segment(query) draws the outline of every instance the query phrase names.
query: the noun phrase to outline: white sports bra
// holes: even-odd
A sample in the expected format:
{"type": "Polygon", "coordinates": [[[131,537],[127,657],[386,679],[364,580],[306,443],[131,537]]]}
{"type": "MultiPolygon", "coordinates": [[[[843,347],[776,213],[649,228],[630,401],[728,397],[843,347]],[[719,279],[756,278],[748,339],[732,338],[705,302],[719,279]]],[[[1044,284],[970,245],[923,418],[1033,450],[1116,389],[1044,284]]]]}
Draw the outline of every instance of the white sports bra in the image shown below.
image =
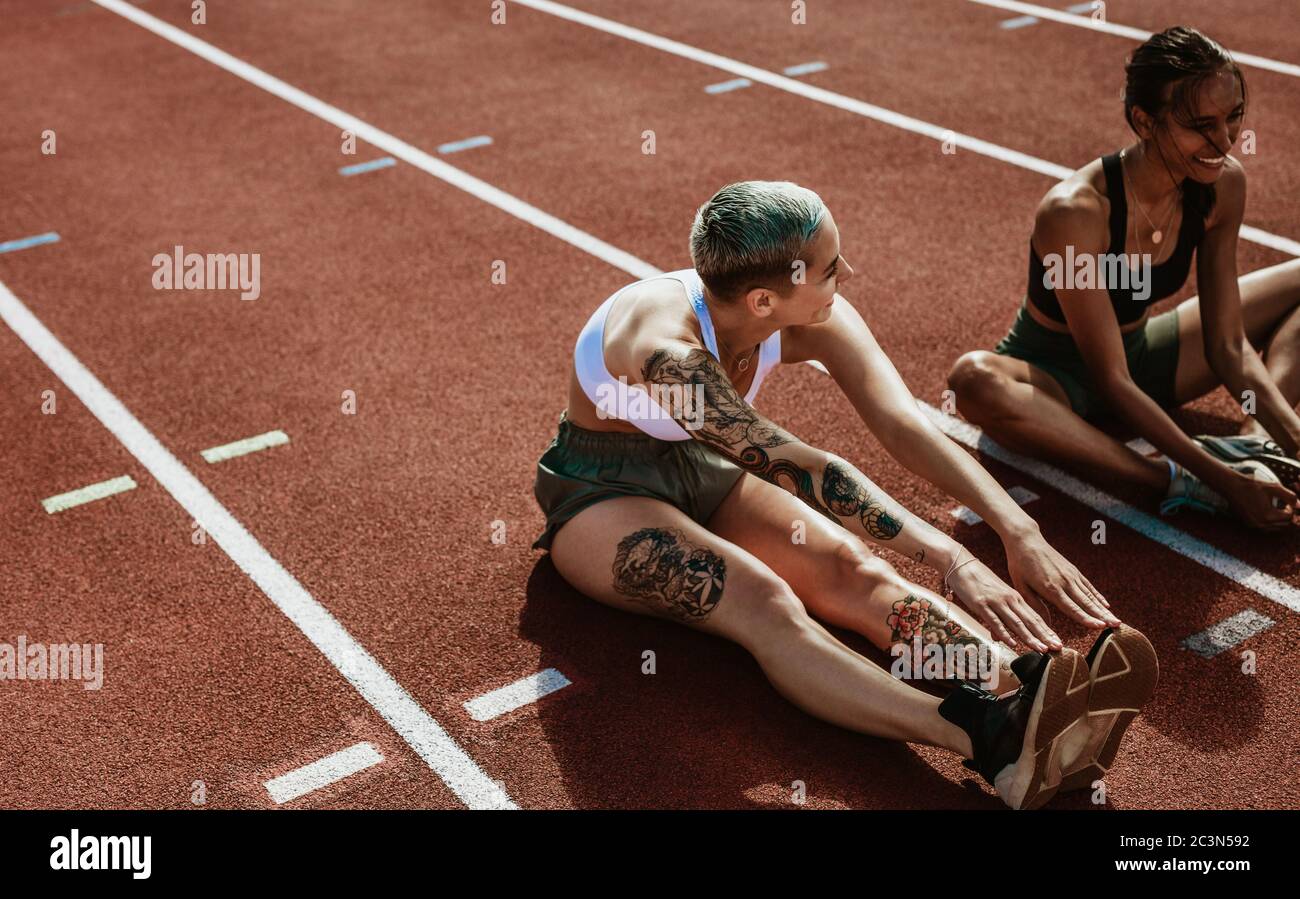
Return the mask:
{"type": "MultiPolygon", "coordinates": [[[[705,344],[711,354],[720,361],[716,336],[704,297],[703,283],[694,269],[687,269],[647,278],[622,288],[607,299],[592,315],[580,333],[575,349],[575,370],[584,392],[595,406],[600,416],[628,421],[650,436],[665,441],[689,440],[692,436],[668,414],[640,384],[623,385],[609,373],[604,360],[604,329],[609,310],[621,294],[630,287],[658,278],[674,278],[684,286],[700,325],[705,344]]],[[[753,381],[744,399],[751,405],[767,373],[779,363],[781,355],[780,331],[778,329],[760,345],[753,381]]]]}

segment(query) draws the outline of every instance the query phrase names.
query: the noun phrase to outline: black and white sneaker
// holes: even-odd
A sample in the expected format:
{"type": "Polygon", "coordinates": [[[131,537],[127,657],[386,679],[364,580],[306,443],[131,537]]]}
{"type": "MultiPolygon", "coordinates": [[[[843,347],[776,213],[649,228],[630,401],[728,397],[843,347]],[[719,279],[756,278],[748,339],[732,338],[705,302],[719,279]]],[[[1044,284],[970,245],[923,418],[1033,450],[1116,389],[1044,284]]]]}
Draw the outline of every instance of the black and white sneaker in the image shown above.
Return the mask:
{"type": "Polygon", "coordinates": [[[1007,805],[1015,809],[1035,809],[1052,799],[1062,782],[1062,747],[1064,736],[1076,726],[1086,726],[1089,683],[1089,668],[1080,654],[1068,648],[1051,654],[1025,653],[1010,665],[1021,685],[1015,692],[999,697],[964,680],[941,703],[938,710],[941,716],[965,730],[971,741],[974,758],[963,761],[964,766],[980,774],[995,789],[1007,805]]]}
{"type": "Polygon", "coordinates": [[[1267,467],[1284,487],[1294,492],[1300,487],[1300,462],[1288,456],[1278,444],[1265,437],[1239,435],[1227,436],[1198,435],[1194,439],[1204,449],[1225,463],[1232,464],[1247,462],[1256,462],[1267,467]]]}

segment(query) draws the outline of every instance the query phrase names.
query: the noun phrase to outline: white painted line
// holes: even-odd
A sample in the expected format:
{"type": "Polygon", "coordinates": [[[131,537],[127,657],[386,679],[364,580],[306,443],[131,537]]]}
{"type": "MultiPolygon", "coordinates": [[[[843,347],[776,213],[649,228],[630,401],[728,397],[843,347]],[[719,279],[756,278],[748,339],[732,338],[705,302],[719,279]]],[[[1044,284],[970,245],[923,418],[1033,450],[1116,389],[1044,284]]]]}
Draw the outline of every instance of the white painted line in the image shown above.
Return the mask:
{"type": "Polygon", "coordinates": [[[236,76],[329,123],[341,130],[348,130],[363,141],[482,200],[487,203],[639,278],[660,274],[658,269],[644,267],[644,263],[585,232],[435,157],[256,68],[176,27],[170,25],[122,0],[90,0],[101,7],[119,15],[236,76]]]}
{"type": "Polygon", "coordinates": [[[136,488],[138,484],[129,476],[121,476],[116,478],[93,484],[68,492],[43,499],[41,502],[47,513],[52,514],[71,508],[136,488]]]}
{"type": "MultiPolygon", "coordinates": [[[[1152,36],[1152,32],[1128,26],[1095,20],[1088,16],[1077,15],[1034,4],[1009,0],[969,0],[975,3],[1007,11],[1020,13],[1060,23],[1144,42],[1152,36]]],[[[1233,59],[1240,63],[1300,78],[1300,66],[1247,53],[1234,51],[1229,48],[1233,59]]]]}
{"type": "Polygon", "coordinates": [[[1300,612],[1300,589],[1263,572],[1209,544],[1128,505],[1107,493],[1047,463],[1016,454],[996,444],[976,427],[919,400],[918,405],[926,416],[952,438],[1024,473],[1031,475],[1062,493],[1213,571],[1295,612],[1300,612]]]}
{"type": "Polygon", "coordinates": [[[269,432],[201,451],[201,455],[209,464],[213,464],[272,447],[290,443],[288,436],[281,429],[269,432]]]}
{"type": "MultiPolygon", "coordinates": [[[[1024,506],[1038,499],[1038,495],[1021,486],[1013,486],[1007,490],[1008,495],[1020,506],[1024,506]]],[[[972,510],[963,505],[951,511],[951,515],[968,525],[976,525],[983,521],[982,517],[972,510]]]]}
{"type": "MultiPolygon", "coordinates": [[[[91,0],[283,99],[339,127],[441,179],[639,279],[662,274],[662,270],[504,192],[435,159],[385,133],[119,0],[91,0]]],[[[918,400],[918,406],[951,436],[1033,476],[1185,556],[1294,611],[1300,612],[1300,590],[1129,506],[1050,465],[1013,454],[983,437],[978,429],[918,400]]],[[[709,65],[758,75],[753,79],[783,87],[833,105],[848,104],[848,108],[880,109],[856,101],[680,44],[543,0],[512,0],[516,3],[549,11],[555,6],[562,17],[606,23],[617,34],[628,32],[638,35],[635,40],[674,47],[670,52],[705,57],[709,65]]],[[[884,117],[914,124],[923,134],[936,127],[881,109],[884,117]]],[[[1070,171],[1032,157],[1023,157],[1044,167],[1048,174],[1070,171]]],[[[991,147],[990,154],[1022,155],[970,138],[974,145],[991,147]]],[[[809,362],[824,372],[823,364],[809,362]]]]}
{"type": "Polygon", "coordinates": [[[264,786],[276,804],[283,804],[320,789],[382,762],[384,758],[373,745],[367,742],[362,742],[265,782],[264,786]]]}
{"type": "Polygon", "coordinates": [[[1247,609],[1228,618],[1199,633],[1192,635],[1181,642],[1181,646],[1205,658],[1211,658],[1237,645],[1271,627],[1275,622],[1251,609],[1247,609]]]}
{"type": "Polygon", "coordinates": [[[1125,444],[1135,452],[1141,455],[1151,455],[1158,452],[1157,448],[1144,438],[1140,437],[1136,437],[1125,444]]]}
{"type": "MultiPolygon", "coordinates": [[[[527,7],[751,80],[817,102],[951,145],[1060,180],[1072,175],[1073,169],[840,94],[711,52],[548,0],[510,0],[514,5],[527,7]]],[[[1296,256],[1300,256],[1300,241],[1243,225],[1240,231],[1241,238],[1296,256]]],[[[1070,21],[1091,22],[1087,18],[1057,13],[1070,21]]],[[[121,0],[93,0],[98,3],[117,2],[121,0]]]]}
{"type": "Polygon", "coordinates": [[[47,329],[5,285],[0,282],[0,317],[171,495],[200,526],[303,633],[466,805],[472,808],[516,808],[514,803],[370,654],[352,636],[246,529],[168,449],[47,329]]]}
{"type": "Polygon", "coordinates": [[[534,702],[572,683],[557,669],[549,668],[464,703],[466,709],[475,721],[486,721],[534,702]]]}

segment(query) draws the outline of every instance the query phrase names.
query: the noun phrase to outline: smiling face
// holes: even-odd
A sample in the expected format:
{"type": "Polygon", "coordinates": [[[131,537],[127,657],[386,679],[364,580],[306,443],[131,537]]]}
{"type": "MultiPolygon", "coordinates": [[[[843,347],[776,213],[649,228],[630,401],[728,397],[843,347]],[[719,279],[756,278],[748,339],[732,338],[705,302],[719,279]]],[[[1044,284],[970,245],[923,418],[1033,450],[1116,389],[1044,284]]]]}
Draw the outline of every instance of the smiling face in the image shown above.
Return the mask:
{"type": "Polygon", "coordinates": [[[1223,69],[1204,80],[1191,98],[1189,116],[1169,109],[1158,124],[1141,108],[1135,109],[1135,122],[1139,135],[1155,142],[1157,150],[1176,177],[1185,177],[1204,184],[1213,184],[1220,177],[1228,153],[1237,140],[1244,115],[1244,94],[1240,80],[1231,70],[1223,69]]]}

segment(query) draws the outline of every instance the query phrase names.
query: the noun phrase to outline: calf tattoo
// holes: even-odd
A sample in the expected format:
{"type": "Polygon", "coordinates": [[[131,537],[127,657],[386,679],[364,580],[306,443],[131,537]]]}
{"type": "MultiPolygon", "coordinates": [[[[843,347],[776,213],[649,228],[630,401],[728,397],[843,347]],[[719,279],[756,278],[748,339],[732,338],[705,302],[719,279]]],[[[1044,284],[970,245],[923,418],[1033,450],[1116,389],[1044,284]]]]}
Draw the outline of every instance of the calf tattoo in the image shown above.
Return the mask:
{"type": "Polygon", "coordinates": [[[892,539],[900,532],[903,524],[901,514],[891,514],[878,499],[872,496],[868,488],[849,466],[836,461],[828,463],[823,474],[822,491],[827,506],[837,515],[858,517],[869,534],[878,539],[885,540],[892,539]]]}
{"type": "Polygon", "coordinates": [[[965,627],[951,616],[943,603],[909,594],[905,598],[894,602],[886,621],[891,630],[891,644],[909,644],[919,636],[923,644],[984,647],[993,652],[998,660],[998,667],[1009,671],[1009,659],[1000,644],[985,640],[965,627]]]}
{"type": "Polygon", "coordinates": [[[681,531],[669,528],[645,528],[631,534],[619,543],[613,567],[614,585],[618,592],[641,601],[656,611],[685,623],[702,623],[716,608],[722,597],[725,575],[725,559],[705,547],[692,545],[681,531]]]}

